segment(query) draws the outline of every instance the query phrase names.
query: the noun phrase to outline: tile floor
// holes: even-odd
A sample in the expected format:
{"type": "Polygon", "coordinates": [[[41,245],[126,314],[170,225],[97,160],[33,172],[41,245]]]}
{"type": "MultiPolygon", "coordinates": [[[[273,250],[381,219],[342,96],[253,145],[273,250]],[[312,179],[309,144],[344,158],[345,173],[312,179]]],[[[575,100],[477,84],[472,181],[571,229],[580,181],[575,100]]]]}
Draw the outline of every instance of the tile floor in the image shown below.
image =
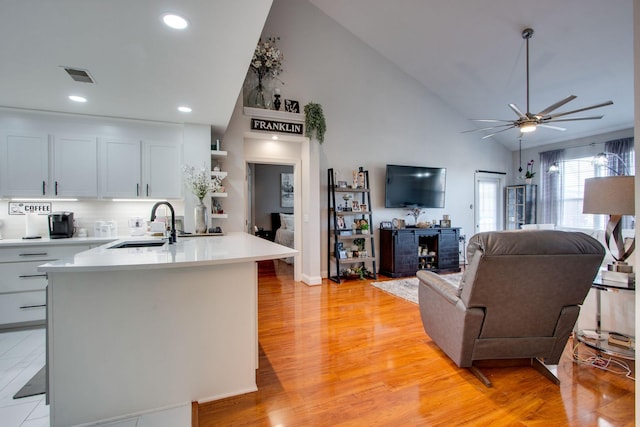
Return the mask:
{"type": "Polygon", "coordinates": [[[4,427],[49,427],[49,406],[45,404],[45,395],[41,395],[17,399],[13,399],[13,395],[21,389],[45,364],[45,328],[31,330],[0,332],[0,424],[4,427]]]}

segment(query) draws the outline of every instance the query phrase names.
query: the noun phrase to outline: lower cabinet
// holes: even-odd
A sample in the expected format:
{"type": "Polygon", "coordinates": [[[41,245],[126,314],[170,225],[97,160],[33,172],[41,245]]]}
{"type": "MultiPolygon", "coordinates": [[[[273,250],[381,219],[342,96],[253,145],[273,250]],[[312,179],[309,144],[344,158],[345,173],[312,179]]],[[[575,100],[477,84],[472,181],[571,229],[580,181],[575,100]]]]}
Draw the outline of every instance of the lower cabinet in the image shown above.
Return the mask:
{"type": "Polygon", "coordinates": [[[46,274],[38,271],[38,266],[44,263],[76,254],[91,247],[86,244],[49,245],[45,244],[31,244],[22,246],[10,247],[0,247],[0,330],[26,326],[34,326],[45,325],[46,313],[46,293],[47,279],[46,274]]]}
{"type": "Polygon", "coordinates": [[[405,229],[380,229],[380,273],[390,277],[413,276],[419,269],[425,269],[437,272],[460,272],[459,259],[459,228],[407,228],[405,229]]]}

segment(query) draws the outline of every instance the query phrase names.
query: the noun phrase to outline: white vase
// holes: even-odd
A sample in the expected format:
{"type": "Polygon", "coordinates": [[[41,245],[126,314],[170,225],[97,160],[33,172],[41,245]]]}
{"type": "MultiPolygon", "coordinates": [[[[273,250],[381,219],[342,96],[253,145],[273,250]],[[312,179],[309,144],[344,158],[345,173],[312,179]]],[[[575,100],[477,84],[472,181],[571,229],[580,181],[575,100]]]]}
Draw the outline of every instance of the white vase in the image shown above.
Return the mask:
{"type": "Polygon", "coordinates": [[[206,233],[207,229],[207,217],[206,219],[207,208],[202,199],[199,199],[199,204],[195,206],[194,210],[195,228],[195,233],[206,233]]]}
{"type": "Polygon", "coordinates": [[[526,184],[532,184],[532,178],[526,178],[525,181],[526,184]]]}

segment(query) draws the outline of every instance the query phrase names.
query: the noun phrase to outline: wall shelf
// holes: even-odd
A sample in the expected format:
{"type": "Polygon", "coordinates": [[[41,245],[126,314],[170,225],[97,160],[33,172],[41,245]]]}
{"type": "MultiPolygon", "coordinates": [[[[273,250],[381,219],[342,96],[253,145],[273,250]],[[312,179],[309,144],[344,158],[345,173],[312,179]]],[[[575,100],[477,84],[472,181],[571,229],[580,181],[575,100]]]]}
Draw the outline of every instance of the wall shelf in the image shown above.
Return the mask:
{"type": "Polygon", "coordinates": [[[243,113],[246,116],[268,119],[273,120],[283,120],[304,123],[305,119],[305,115],[300,113],[292,113],[283,111],[271,110],[249,107],[244,107],[243,113]]]}
{"type": "Polygon", "coordinates": [[[211,150],[211,157],[217,158],[222,157],[227,157],[227,151],[215,150],[211,150]]]}

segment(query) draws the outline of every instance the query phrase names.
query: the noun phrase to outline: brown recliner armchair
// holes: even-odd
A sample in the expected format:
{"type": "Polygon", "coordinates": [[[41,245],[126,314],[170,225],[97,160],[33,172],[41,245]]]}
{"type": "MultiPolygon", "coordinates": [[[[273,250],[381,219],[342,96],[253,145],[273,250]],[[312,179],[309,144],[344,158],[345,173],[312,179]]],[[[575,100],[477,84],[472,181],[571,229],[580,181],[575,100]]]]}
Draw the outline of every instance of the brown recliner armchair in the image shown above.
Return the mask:
{"type": "MultiPolygon", "coordinates": [[[[480,233],[469,239],[467,252],[469,264],[457,289],[436,274],[428,271],[418,271],[420,312],[425,331],[440,348],[460,367],[470,368],[488,387],[490,382],[474,365],[475,361],[505,359],[529,359],[533,366],[545,373],[544,365],[557,365],[578,317],[579,311],[603,260],[605,250],[598,241],[582,233],[551,230],[533,231],[504,231],[480,233]]],[[[557,383],[555,376],[549,377],[557,383]]]]}

